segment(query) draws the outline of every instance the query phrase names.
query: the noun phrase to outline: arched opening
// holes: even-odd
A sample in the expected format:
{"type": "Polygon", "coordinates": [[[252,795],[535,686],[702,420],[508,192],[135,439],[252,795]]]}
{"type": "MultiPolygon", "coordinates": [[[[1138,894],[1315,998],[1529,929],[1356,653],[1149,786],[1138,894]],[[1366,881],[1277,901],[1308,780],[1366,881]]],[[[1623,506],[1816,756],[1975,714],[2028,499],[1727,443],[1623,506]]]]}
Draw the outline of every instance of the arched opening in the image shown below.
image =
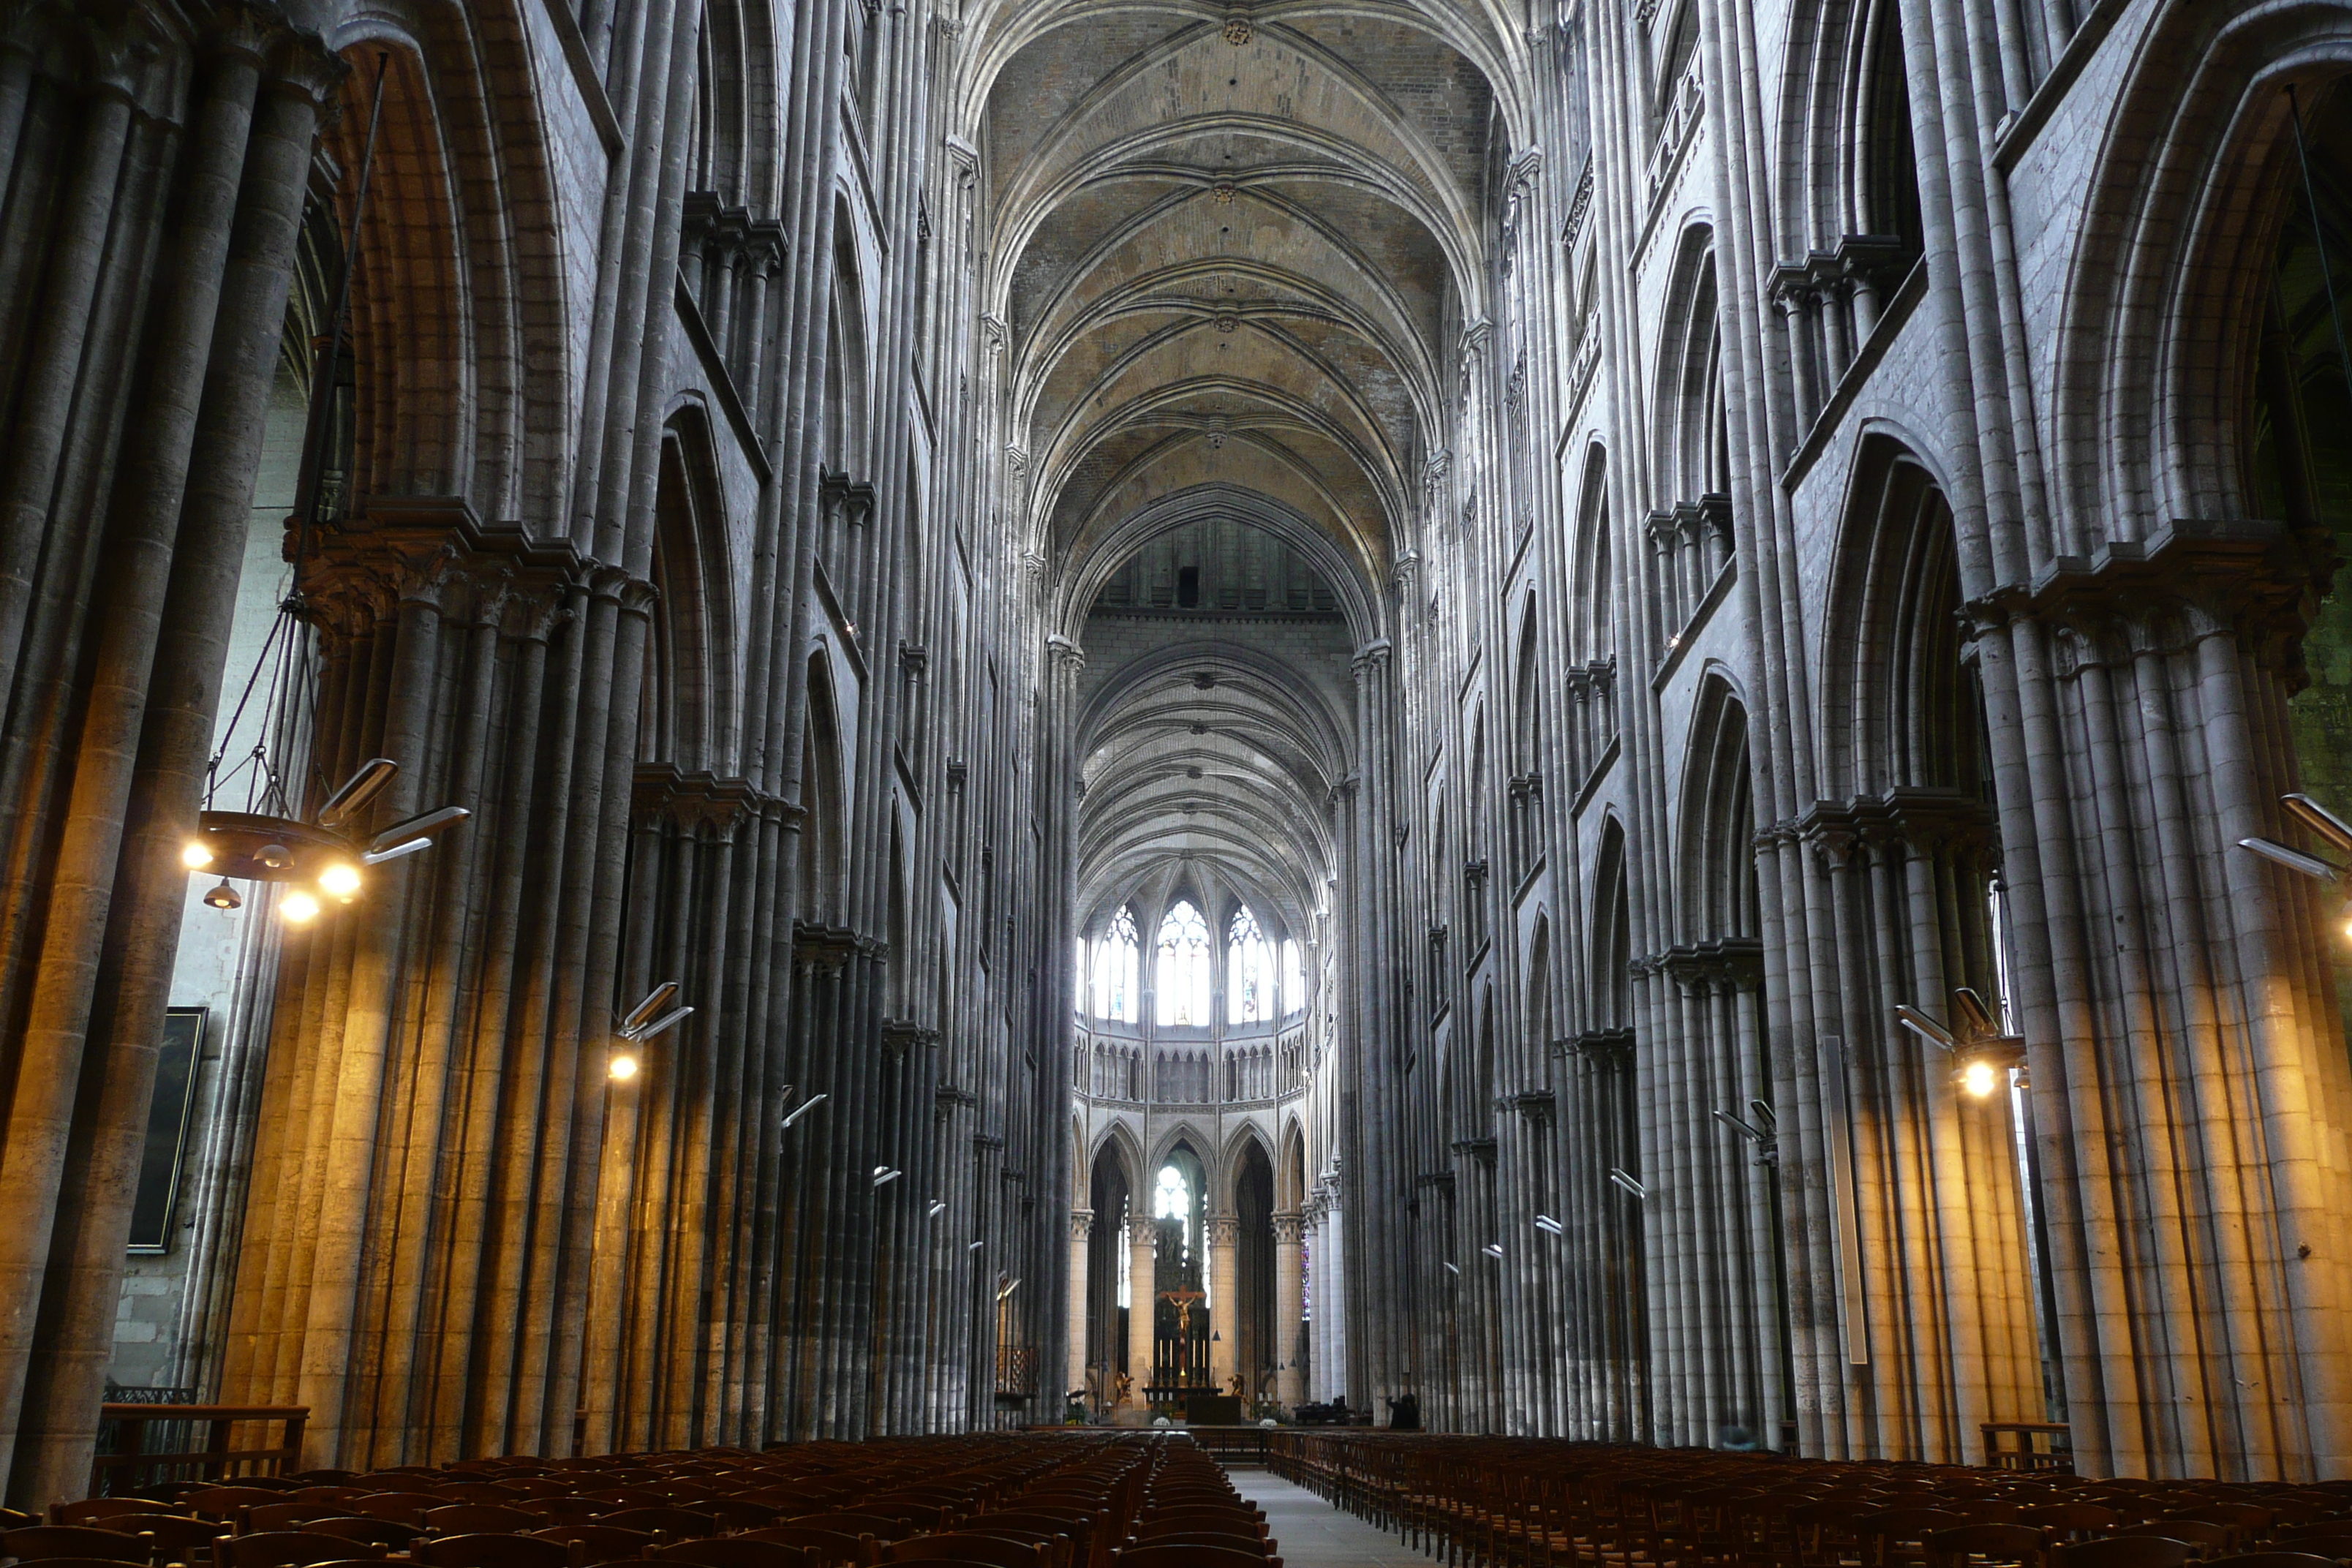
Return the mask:
{"type": "Polygon", "coordinates": [[[1235,1170],[1232,1204],[1236,1225],[1235,1304],[1236,1342],[1231,1360],[1246,1415],[1276,1396],[1276,1367],[1275,1189],[1273,1170],[1263,1145],[1255,1137],[1248,1139],[1235,1170]]]}
{"type": "Polygon", "coordinates": [[[1146,1394],[1156,1413],[1181,1415],[1188,1394],[1214,1392],[1212,1358],[1210,1279],[1207,1265],[1209,1184],[1206,1164],[1188,1142],[1179,1140],[1161,1159],[1150,1180],[1150,1223],[1154,1239],[1153,1272],[1147,1289],[1148,1308],[1153,1314],[1152,1360],[1146,1394]]]}
{"type": "Polygon", "coordinates": [[[1099,1412],[1116,1405],[1126,1384],[1130,1331],[1129,1321],[1134,1229],[1140,1219],[1127,1152],[1115,1138],[1105,1142],[1094,1157],[1087,1186],[1091,1214],[1083,1323],[1072,1323],[1070,1332],[1083,1343],[1084,1386],[1089,1409],[1099,1412]]]}

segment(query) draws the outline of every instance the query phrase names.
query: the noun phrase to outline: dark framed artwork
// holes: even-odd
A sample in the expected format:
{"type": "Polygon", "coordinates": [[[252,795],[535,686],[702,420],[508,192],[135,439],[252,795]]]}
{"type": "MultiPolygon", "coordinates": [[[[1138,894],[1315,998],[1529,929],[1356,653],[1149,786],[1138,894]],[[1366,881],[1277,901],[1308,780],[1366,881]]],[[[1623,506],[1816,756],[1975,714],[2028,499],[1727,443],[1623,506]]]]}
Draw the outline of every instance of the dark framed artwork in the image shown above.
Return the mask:
{"type": "Polygon", "coordinates": [[[168,1008],[158,1055],[155,1082],[133,1205],[128,1250],[133,1254],[163,1254],[169,1250],[177,1193],[194,1104],[194,1091],[208,1013],[205,1007],[168,1008]]]}

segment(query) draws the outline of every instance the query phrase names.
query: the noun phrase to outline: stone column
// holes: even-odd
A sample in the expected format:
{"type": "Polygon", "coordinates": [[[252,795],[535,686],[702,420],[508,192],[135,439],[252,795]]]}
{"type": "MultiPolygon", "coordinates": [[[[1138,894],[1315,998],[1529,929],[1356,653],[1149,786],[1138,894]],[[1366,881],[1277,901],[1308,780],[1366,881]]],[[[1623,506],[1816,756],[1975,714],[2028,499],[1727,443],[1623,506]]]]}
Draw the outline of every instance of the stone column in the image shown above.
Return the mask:
{"type": "Polygon", "coordinates": [[[1087,1313],[1089,1296],[1089,1240],[1095,1212],[1088,1208],[1074,1208],[1071,1212],[1069,1263],[1068,1267],[1067,1377],[1064,1390],[1084,1389],[1085,1385],[1088,1343],[1087,1313]]]}
{"type": "Polygon", "coordinates": [[[1300,1342],[1303,1311],[1302,1219],[1297,1211],[1279,1211],[1272,1216],[1276,1250],[1276,1302],[1274,1357],[1276,1369],[1276,1400],[1285,1411],[1294,1408],[1301,1400],[1300,1342]]]}
{"type": "Polygon", "coordinates": [[[1130,1225],[1130,1306],[1128,1371],[1132,1383],[1128,1402],[1139,1410],[1149,1405],[1144,1388],[1151,1377],[1153,1349],[1153,1326],[1155,1290],[1155,1248],[1153,1226],[1139,1217],[1141,1210],[1139,1204],[1129,1212],[1137,1216],[1130,1225]]]}
{"type": "Polygon", "coordinates": [[[1240,1222],[1232,1215],[1208,1215],[1205,1224],[1212,1296],[1211,1321],[1213,1335],[1211,1356],[1212,1375],[1218,1394],[1227,1392],[1234,1368],[1237,1341],[1237,1252],[1240,1222]]]}

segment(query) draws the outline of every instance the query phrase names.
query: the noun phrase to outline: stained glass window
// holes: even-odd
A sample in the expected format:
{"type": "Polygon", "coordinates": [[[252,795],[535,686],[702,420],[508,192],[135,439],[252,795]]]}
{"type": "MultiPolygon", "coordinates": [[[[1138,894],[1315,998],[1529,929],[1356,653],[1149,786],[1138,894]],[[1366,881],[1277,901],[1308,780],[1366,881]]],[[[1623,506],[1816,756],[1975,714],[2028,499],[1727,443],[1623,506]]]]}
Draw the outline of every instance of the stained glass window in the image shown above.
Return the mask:
{"type": "Polygon", "coordinates": [[[1154,1211],[1154,1218],[1172,1218],[1190,1221],[1189,1192],[1182,1173],[1174,1164],[1162,1167],[1158,1177],[1154,1211]]]}
{"type": "Polygon", "coordinates": [[[1188,900],[1181,900],[1166,913],[1156,940],[1156,1021],[1161,1026],[1206,1026],[1211,1020],[1212,958],[1208,928],[1199,910],[1188,900]]]}
{"type": "Polygon", "coordinates": [[[1302,1011],[1307,1004],[1300,945],[1295,939],[1286,939],[1281,945],[1282,963],[1282,1012],[1286,1016],[1302,1011]]]}
{"type": "Polygon", "coordinates": [[[1131,1023],[1136,1022],[1139,942],[1131,910],[1122,906],[1096,946],[1092,979],[1092,1011],[1097,1017],[1131,1023]]]}
{"type": "Polygon", "coordinates": [[[1227,978],[1228,1022],[1236,1024],[1271,1020],[1277,1013],[1274,954],[1251,910],[1244,905],[1236,910],[1228,931],[1227,978]]]}

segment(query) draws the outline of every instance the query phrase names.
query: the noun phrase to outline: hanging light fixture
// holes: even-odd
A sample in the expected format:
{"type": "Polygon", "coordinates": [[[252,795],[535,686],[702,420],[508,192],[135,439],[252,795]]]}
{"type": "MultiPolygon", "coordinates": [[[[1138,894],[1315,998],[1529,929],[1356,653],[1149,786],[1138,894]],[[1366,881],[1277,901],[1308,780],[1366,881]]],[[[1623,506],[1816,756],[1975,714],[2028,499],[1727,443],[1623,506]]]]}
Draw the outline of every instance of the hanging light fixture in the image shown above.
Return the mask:
{"type": "Polygon", "coordinates": [[[367,885],[363,870],[431,847],[436,835],[468,818],[466,807],[446,806],[411,816],[369,837],[357,837],[356,823],[400,772],[397,761],[378,756],[363,763],[307,819],[297,812],[283,758],[298,743],[316,695],[301,581],[310,537],[320,519],[323,467],[356,254],[367,203],[389,57],[382,54],[338,288],[310,409],[296,506],[292,587],[281,604],[210,763],[198,830],[181,849],[184,867],[222,878],[203,898],[213,908],[233,912],[244,904],[231,879],[284,885],[276,907],[281,919],[295,926],[308,925],[328,906],[352,904],[367,885]],[[229,766],[229,748],[258,695],[252,747],[229,766]],[[219,809],[224,796],[242,787],[244,810],[219,809]]]}

